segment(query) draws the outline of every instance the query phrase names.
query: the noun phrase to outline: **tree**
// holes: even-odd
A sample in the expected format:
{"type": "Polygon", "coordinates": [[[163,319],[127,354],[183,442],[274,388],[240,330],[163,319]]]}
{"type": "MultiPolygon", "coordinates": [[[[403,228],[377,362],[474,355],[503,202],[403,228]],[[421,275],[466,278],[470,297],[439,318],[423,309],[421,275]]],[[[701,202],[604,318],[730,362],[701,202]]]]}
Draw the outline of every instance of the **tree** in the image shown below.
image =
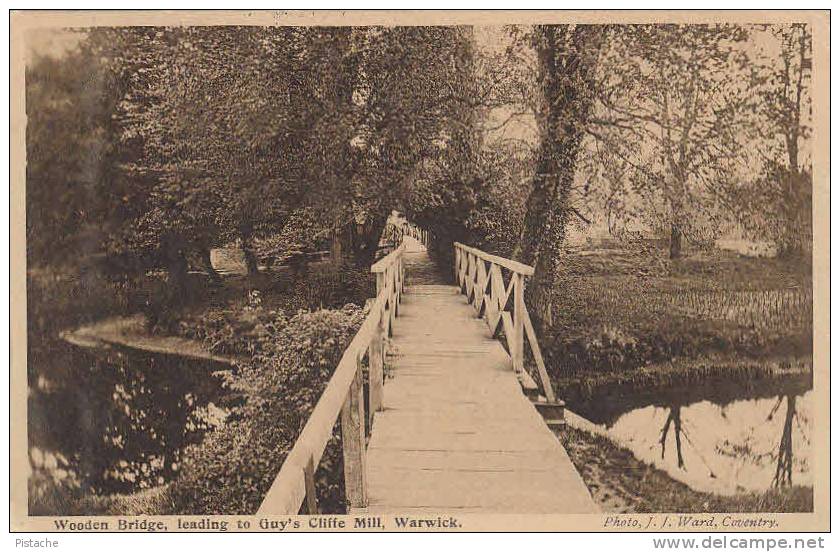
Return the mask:
{"type": "Polygon", "coordinates": [[[809,252],[812,238],[811,203],[812,172],[810,166],[811,108],[812,35],[808,25],[796,23],[765,26],[755,32],[768,45],[753,55],[754,79],[757,91],[755,102],[759,116],[753,132],[759,137],[760,145],[754,149],[760,154],[760,176],[735,190],[733,202],[746,208],[739,209],[739,219],[747,230],[758,236],[775,240],[781,255],[800,256],[809,252]]]}
{"type": "Polygon", "coordinates": [[[152,179],[144,212],[126,232],[125,239],[134,238],[135,249],[146,248],[162,252],[178,286],[182,274],[184,252],[190,248],[202,251],[206,259],[210,247],[235,238],[242,242],[250,272],[256,272],[256,260],[249,245],[256,234],[278,228],[299,201],[307,162],[310,129],[305,118],[314,99],[301,73],[308,71],[302,53],[310,37],[296,28],[223,27],[219,28],[188,27],[171,29],[109,29],[110,51],[115,68],[130,81],[130,89],[118,112],[125,141],[141,143],[142,155],[123,167],[131,176],[152,179]]]}
{"type": "Polygon", "coordinates": [[[127,153],[120,147],[117,127],[110,116],[122,93],[120,85],[104,67],[97,54],[87,42],[83,41],[60,58],[49,56],[38,56],[26,67],[27,155],[27,213],[26,222],[28,259],[30,263],[73,261],[99,252],[107,236],[126,212],[130,210],[133,198],[130,189],[115,169],[116,163],[127,153]]]}
{"type": "Polygon", "coordinates": [[[680,257],[684,238],[693,235],[698,239],[714,234],[720,223],[719,207],[726,199],[725,190],[746,163],[743,136],[750,109],[750,77],[746,70],[748,59],[741,44],[749,37],[746,27],[737,25],[669,25],[626,26],[614,29],[602,60],[597,90],[598,102],[587,132],[593,139],[592,145],[610,153],[602,159],[618,164],[613,171],[624,174],[634,192],[649,203],[649,211],[669,232],[671,258],[680,257]]]}
{"type": "Polygon", "coordinates": [[[392,209],[406,204],[416,177],[432,159],[444,159],[464,134],[465,95],[462,85],[469,80],[469,34],[462,28],[441,27],[347,28],[260,28],[247,27],[185,28],[109,28],[90,31],[90,42],[95,43],[114,78],[126,84],[115,115],[122,147],[139,153],[119,163],[120,174],[135,184],[136,212],[112,241],[114,252],[146,258],[144,265],[166,265],[176,289],[183,287],[187,252],[200,251],[209,271],[209,248],[235,240],[243,244],[251,273],[257,269],[251,243],[278,234],[297,211],[308,210],[332,233],[336,258],[348,253],[360,267],[373,261],[384,224],[392,209]]]}
{"type": "Polygon", "coordinates": [[[534,28],[531,38],[538,60],[538,77],[540,105],[536,114],[540,143],[532,189],[528,197],[518,256],[520,261],[535,266],[535,274],[526,291],[528,300],[540,328],[552,325],[552,294],[562,256],[562,249],[568,210],[568,197],[575,175],[577,158],[594,99],[592,93],[594,83],[592,79],[606,31],[606,27],[594,25],[542,25],[534,28]]]}

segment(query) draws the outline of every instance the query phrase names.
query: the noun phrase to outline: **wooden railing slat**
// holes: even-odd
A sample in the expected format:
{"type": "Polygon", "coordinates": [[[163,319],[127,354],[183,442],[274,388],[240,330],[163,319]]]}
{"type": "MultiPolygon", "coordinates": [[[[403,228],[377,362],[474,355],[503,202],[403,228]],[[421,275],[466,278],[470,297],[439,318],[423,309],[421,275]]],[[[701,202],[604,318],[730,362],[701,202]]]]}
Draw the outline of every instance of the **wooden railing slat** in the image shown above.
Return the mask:
{"type": "Polygon", "coordinates": [[[505,258],[489,254],[477,249],[465,245],[455,241],[455,247],[459,247],[475,256],[479,257],[484,260],[488,261],[508,269],[513,272],[529,276],[533,275],[534,271],[533,267],[505,258]]]}
{"type": "MultiPolygon", "coordinates": [[[[511,313],[505,311],[501,313],[501,318],[505,335],[508,351],[512,356],[513,346],[513,341],[515,337],[514,327],[512,318],[511,313]]],[[[514,369],[516,368],[514,365],[514,369]]]]}
{"type": "Polygon", "coordinates": [[[503,299],[500,302],[500,307],[504,310],[506,310],[511,297],[512,297],[512,292],[514,288],[515,282],[513,275],[512,275],[511,279],[505,291],[503,299]]]}
{"type": "Polygon", "coordinates": [[[556,397],[550,379],[548,375],[537,339],[535,331],[531,320],[527,313],[527,309],[523,306],[525,309],[525,328],[541,381],[546,398],[550,402],[556,402],[556,397]]]}
{"type": "Polygon", "coordinates": [[[506,348],[511,357],[513,368],[525,386],[531,388],[535,383],[525,369],[525,340],[527,340],[538,371],[542,388],[548,401],[554,403],[556,398],[545,364],[534,328],[524,301],[525,278],[534,274],[533,268],[518,262],[489,254],[477,249],[455,242],[455,274],[460,288],[479,315],[485,319],[493,337],[497,337],[500,330],[504,331],[506,348]],[[511,272],[509,283],[505,284],[502,268],[511,272]]]}
{"type": "Polygon", "coordinates": [[[523,341],[524,335],[524,322],[523,318],[524,314],[523,310],[524,306],[524,276],[515,272],[514,276],[514,312],[513,316],[514,334],[514,351],[511,356],[512,356],[515,371],[520,372],[524,370],[524,345],[523,341]]]}

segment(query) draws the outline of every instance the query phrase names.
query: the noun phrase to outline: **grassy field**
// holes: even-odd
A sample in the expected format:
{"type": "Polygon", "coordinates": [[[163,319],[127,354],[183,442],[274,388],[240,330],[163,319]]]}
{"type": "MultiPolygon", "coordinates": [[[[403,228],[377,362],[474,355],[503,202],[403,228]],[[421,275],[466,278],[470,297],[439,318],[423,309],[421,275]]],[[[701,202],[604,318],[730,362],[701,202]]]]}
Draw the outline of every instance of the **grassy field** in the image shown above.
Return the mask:
{"type": "Polygon", "coordinates": [[[682,259],[670,261],[665,250],[651,246],[629,246],[570,251],[555,295],[553,327],[542,336],[541,343],[550,373],[558,386],[582,397],[597,393],[599,386],[667,387],[714,377],[749,379],[779,377],[810,372],[812,345],[812,301],[810,264],[799,261],[743,257],[735,253],[717,250],[690,252],[682,259]]]}

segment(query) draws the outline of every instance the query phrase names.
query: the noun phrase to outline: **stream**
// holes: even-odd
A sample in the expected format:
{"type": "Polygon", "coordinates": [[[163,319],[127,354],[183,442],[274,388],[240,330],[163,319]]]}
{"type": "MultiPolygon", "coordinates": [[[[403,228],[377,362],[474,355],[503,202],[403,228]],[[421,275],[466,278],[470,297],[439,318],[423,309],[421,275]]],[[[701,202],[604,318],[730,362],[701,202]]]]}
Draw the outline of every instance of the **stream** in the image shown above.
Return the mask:
{"type": "Polygon", "coordinates": [[[695,393],[670,393],[666,399],[599,411],[596,404],[589,404],[581,413],[594,423],[600,425],[621,445],[631,450],[638,459],[655,465],[696,490],[728,495],[750,491],[764,491],[773,487],[795,485],[811,486],[813,482],[812,446],[814,397],[812,390],[793,385],[779,387],[774,395],[764,391],[739,397],[728,397],[723,401],[711,397],[701,398],[695,393]]]}
{"type": "Polygon", "coordinates": [[[182,450],[189,445],[199,442],[207,431],[223,421],[226,415],[226,404],[230,399],[223,386],[224,373],[231,366],[209,360],[117,347],[102,349],[80,347],[56,342],[47,360],[30,380],[28,401],[29,423],[29,452],[31,467],[35,475],[97,495],[134,492],[166,483],[177,477],[182,450]]]}

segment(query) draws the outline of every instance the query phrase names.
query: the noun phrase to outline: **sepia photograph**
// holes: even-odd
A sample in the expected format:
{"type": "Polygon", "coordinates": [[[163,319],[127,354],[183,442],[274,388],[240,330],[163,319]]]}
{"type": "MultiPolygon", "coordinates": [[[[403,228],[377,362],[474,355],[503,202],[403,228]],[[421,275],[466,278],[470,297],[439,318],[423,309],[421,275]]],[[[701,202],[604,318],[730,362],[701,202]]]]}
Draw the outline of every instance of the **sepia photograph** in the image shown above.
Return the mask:
{"type": "Polygon", "coordinates": [[[658,12],[24,12],[11,13],[12,85],[12,231],[11,510],[13,530],[80,531],[488,530],[483,519],[506,531],[739,531],[828,529],[828,266],[828,11],[658,12]]]}

